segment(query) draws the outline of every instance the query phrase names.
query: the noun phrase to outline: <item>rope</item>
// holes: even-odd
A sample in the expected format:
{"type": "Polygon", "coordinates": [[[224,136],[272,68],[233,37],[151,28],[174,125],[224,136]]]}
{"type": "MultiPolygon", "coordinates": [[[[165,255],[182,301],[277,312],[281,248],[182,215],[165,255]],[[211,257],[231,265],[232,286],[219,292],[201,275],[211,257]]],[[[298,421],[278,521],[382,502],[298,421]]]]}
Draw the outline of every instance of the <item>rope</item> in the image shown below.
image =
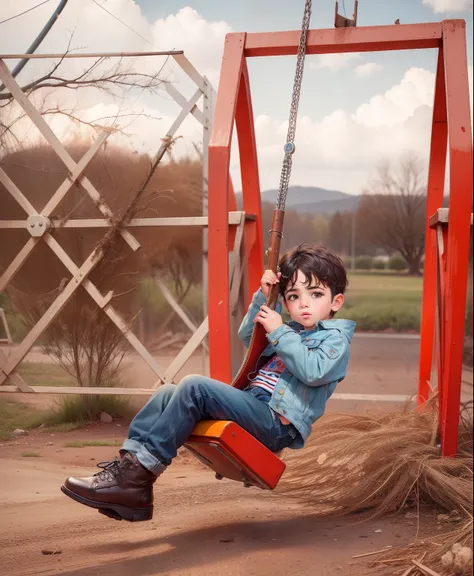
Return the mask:
{"type": "Polygon", "coordinates": [[[296,68],[290,110],[288,131],[287,136],[286,143],[284,147],[284,156],[280,179],[279,190],[277,200],[277,210],[284,210],[286,201],[291,173],[292,163],[292,156],[295,151],[295,145],[294,143],[295,137],[299,102],[303,75],[306,50],[307,34],[310,22],[312,0],[306,0],[305,5],[299,45],[298,47],[296,68]]]}

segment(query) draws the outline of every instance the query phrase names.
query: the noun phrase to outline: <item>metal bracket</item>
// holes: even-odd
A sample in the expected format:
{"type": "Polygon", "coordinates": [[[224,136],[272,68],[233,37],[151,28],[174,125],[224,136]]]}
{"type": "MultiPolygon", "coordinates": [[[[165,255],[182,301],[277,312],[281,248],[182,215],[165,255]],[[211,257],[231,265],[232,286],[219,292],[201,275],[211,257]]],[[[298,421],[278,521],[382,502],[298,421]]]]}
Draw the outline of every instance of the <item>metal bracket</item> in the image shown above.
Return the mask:
{"type": "Polygon", "coordinates": [[[352,19],[347,18],[339,14],[339,4],[336,0],[335,11],[335,20],[334,25],[336,28],[345,27],[356,27],[357,25],[358,4],[358,0],[355,0],[354,11],[352,19]]]}
{"type": "Polygon", "coordinates": [[[30,233],[32,237],[41,237],[50,229],[51,225],[50,219],[40,214],[33,214],[27,217],[27,228],[30,233]]]}

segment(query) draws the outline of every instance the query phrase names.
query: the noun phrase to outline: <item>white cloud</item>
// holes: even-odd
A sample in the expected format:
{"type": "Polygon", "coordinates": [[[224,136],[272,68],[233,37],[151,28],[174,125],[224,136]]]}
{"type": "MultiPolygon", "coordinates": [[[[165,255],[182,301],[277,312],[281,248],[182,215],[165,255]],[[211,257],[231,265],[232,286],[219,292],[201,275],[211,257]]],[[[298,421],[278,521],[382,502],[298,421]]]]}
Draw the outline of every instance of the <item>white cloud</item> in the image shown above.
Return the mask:
{"type": "Polygon", "coordinates": [[[315,68],[325,68],[337,71],[342,69],[348,67],[350,63],[361,58],[360,53],[342,53],[340,54],[324,54],[316,56],[316,62],[312,61],[311,60],[310,67],[315,68]]]}
{"type": "MultiPolygon", "coordinates": [[[[186,6],[177,13],[151,23],[147,21],[135,0],[111,0],[106,3],[100,0],[108,10],[140,35],[135,34],[92,2],[80,2],[76,0],[68,4],[40,47],[37,53],[61,53],[66,50],[71,39],[71,47],[79,51],[110,52],[168,50],[184,50],[186,55],[202,75],[206,75],[215,85],[219,77],[225,34],[232,30],[226,22],[205,21],[195,10],[186,6]]],[[[35,37],[39,29],[38,22],[47,21],[52,8],[45,5],[3,25],[0,37],[0,53],[22,53],[35,37]]],[[[23,81],[48,69],[52,61],[35,60],[27,65],[21,76],[23,81]]],[[[134,60],[126,60],[132,65],[141,69],[160,68],[165,59],[157,57],[141,57],[134,60]]],[[[0,0],[0,21],[18,12],[18,0],[0,0]]],[[[66,71],[84,69],[84,60],[70,60],[61,68],[66,71]]],[[[22,0],[21,9],[27,9],[34,5],[34,0],[22,0]]]]}
{"type": "MultiPolygon", "coordinates": [[[[423,69],[414,68],[407,71],[401,81],[383,94],[375,96],[352,113],[339,109],[318,121],[302,116],[298,121],[296,140],[297,150],[293,160],[292,183],[303,185],[317,185],[358,194],[379,162],[386,158],[397,158],[411,149],[426,160],[429,151],[434,85],[434,74],[423,69]]],[[[256,133],[259,155],[262,189],[277,187],[282,157],[282,144],[286,136],[287,122],[279,122],[266,116],[259,116],[256,120],[256,133]]]]}
{"type": "MultiPolygon", "coordinates": [[[[339,109],[319,120],[308,117],[299,117],[292,177],[292,184],[315,185],[359,193],[377,164],[383,158],[395,158],[411,149],[426,159],[429,150],[434,82],[434,73],[421,68],[412,68],[390,89],[367,100],[352,113],[339,109]]],[[[184,48],[189,59],[200,72],[209,76],[217,86],[225,34],[231,30],[227,23],[206,21],[195,11],[189,8],[149,24],[133,0],[114,0],[107,3],[107,8],[162,49],[184,48]]],[[[73,46],[88,50],[146,50],[154,49],[91,3],[71,2],[41,50],[45,52],[61,52],[67,44],[69,30],[74,30],[73,46]]],[[[79,103],[83,117],[89,121],[123,111],[130,113],[143,111],[144,115],[125,128],[130,137],[128,144],[139,151],[155,152],[180,109],[170,103],[169,98],[161,93],[136,102],[128,95],[120,101],[89,90],[84,92],[79,103]]],[[[278,183],[288,123],[261,114],[256,119],[256,129],[260,177],[263,189],[274,188],[278,183]]],[[[38,14],[22,16],[22,22],[12,21],[12,26],[4,26],[0,40],[0,52],[22,52],[37,32],[38,14]]],[[[371,69],[373,62],[359,64],[360,54],[322,55],[313,66],[337,70],[356,63],[354,74],[371,69]]],[[[182,137],[174,149],[176,156],[192,150],[192,142],[200,142],[202,130],[194,118],[188,117],[177,133],[182,137]]],[[[53,128],[62,139],[77,133],[77,128],[63,116],[53,120],[53,128]]],[[[18,124],[19,134],[30,142],[39,136],[29,120],[18,124]]],[[[50,95],[51,104],[60,99],[70,106],[75,104],[76,92],[59,91],[50,95]]],[[[232,155],[231,170],[236,190],[241,187],[235,148],[232,155]]],[[[146,69],[156,65],[153,58],[136,59],[132,65],[146,69]]],[[[0,1],[0,20],[14,13],[10,5],[0,1]]],[[[41,68],[39,61],[32,61],[24,71],[35,76],[41,68]]],[[[115,134],[110,141],[123,144],[128,140],[120,134],[115,134]]],[[[193,92],[180,76],[178,88],[193,92]]],[[[175,65],[169,74],[178,79],[175,65]]],[[[67,66],[78,65],[78,61],[68,61],[67,66]]],[[[25,3],[20,6],[23,10],[34,3],[25,3]]],[[[81,127],[78,131],[83,137],[87,131],[81,127]]],[[[472,65],[469,72],[472,91],[472,65]]]]}
{"type": "Polygon", "coordinates": [[[385,125],[394,126],[403,122],[412,115],[420,106],[431,106],[433,102],[433,95],[435,74],[424,69],[412,68],[406,72],[401,82],[382,94],[372,97],[369,102],[362,105],[357,109],[355,116],[358,121],[372,127],[376,127],[385,125]]]}
{"type": "Polygon", "coordinates": [[[153,36],[161,47],[169,49],[182,49],[202,75],[206,75],[217,88],[224,43],[225,35],[233,30],[226,22],[210,22],[205,20],[193,9],[187,7],[182,9],[175,15],[171,15],[166,18],[158,20],[153,24],[153,36]]]}
{"type": "Polygon", "coordinates": [[[356,67],[354,71],[356,78],[366,78],[377,72],[383,70],[383,66],[374,62],[367,62],[356,67]]]}
{"type": "MultiPolygon", "coordinates": [[[[65,51],[72,35],[71,47],[83,52],[111,52],[167,50],[184,50],[187,57],[201,75],[206,75],[217,88],[225,36],[232,29],[226,22],[205,21],[195,10],[188,7],[152,23],[148,22],[134,0],[110,0],[106,5],[107,9],[154,45],[136,35],[93,3],[76,1],[69,3],[39,49],[39,53],[61,53],[65,51]]],[[[87,121],[119,113],[136,114],[143,110],[144,116],[136,119],[130,124],[131,116],[126,116],[120,125],[128,125],[126,131],[132,135],[130,145],[141,151],[156,152],[164,135],[181,110],[163,90],[151,95],[141,95],[136,92],[119,94],[116,98],[92,89],[79,91],[56,90],[47,94],[50,107],[60,101],[63,107],[79,110],[79,115],[87,121]]],[[[22,53],[39,31],[38,22],[49,19],[51,8],[46,5],[2,26],[0,38],[0,53],[22,53]]],[[[199,142],[202,137],[202,128],[194,118],[188,117],[177,132],[181,137],[175,148],[176,154],[192,151],[192,142],[199,142]]],[[[197,89],[171,58],[162,73],[162,77],[172,81],[187,99],[197,89]]],[[[147,72],[159,70],[165,62],[164,57],[138,57],[124,59],[123,63],[136,71],[147,72]]],[[[24,84],[51,69],[52,60],[31,60],[19,77],[20,84],[24,84]]],[[[22,0],[20,8],[17,0],[0,0],[0,20],[32,7],[35,0],[22,0]]],[[[64,117],[58,117],[51,123],[61,138],[76,133],[84,135],[85,127],[78,128],[64,117]]],[[[65,60],[61,68],[62,74],[69,77],[94,63],[89,59],[65,60]]],[[[20,137],[30,143],[38,140],[39,134],[28,119],[16,126],[20,137]]],[[[117,133],[109,140],[123,143],[124,137],[117,133]]],[[[104,68],[111,68],[118,60],[106,61],[104,68]]],[[[14,62],[8,61],[9,66],[13,68],[14,62]]]]}
{"type": "Polygon", "coordinates": [[[473,4],[473,0],[423,0],[423,4],[432,8],[435,13],[454,12],[463,12],[467,11],[472,8],[473,4]]]}

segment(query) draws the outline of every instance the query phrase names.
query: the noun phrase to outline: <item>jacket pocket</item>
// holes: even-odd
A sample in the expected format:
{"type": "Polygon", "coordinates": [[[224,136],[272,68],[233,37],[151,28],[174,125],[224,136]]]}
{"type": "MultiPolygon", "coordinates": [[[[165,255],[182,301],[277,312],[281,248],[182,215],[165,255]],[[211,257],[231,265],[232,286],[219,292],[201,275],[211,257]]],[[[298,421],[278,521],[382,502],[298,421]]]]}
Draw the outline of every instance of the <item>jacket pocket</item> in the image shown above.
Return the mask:
{"type": "Polygon", "coordinates": [[[337,348],[327,344],[323,343],[318,347],[318,350],[321,350],[330,360],[334,360],[338,358],[339,357],[341,353],[337,348]]]}

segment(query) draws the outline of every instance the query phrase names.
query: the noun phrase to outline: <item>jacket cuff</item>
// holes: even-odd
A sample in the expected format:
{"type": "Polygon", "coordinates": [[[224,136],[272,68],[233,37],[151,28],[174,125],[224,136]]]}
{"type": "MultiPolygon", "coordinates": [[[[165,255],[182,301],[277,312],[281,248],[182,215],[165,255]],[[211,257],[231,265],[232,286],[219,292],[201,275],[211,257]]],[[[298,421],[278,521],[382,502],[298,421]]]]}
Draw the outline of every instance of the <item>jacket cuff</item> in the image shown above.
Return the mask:
{"type": "Polygon", "coordinates": [[[259,290],[255,292],[252,299],[252,303],[257,306],[259,307],[265,305],[267,300],[260,288],[259,290]]]}
{"type": "MultiPolygon", "coordinates": [[[[258,306],[259,308],[264,305],[266,305],[267,299],[264,295],[260,288],[257,292],[255,292],[252,298],[252,305],[258,306]]],[[[277,313],[281,313],[282,309],[282,305],[280,301],[278,299],[275,305],[275,310],[277,313]]]]}

